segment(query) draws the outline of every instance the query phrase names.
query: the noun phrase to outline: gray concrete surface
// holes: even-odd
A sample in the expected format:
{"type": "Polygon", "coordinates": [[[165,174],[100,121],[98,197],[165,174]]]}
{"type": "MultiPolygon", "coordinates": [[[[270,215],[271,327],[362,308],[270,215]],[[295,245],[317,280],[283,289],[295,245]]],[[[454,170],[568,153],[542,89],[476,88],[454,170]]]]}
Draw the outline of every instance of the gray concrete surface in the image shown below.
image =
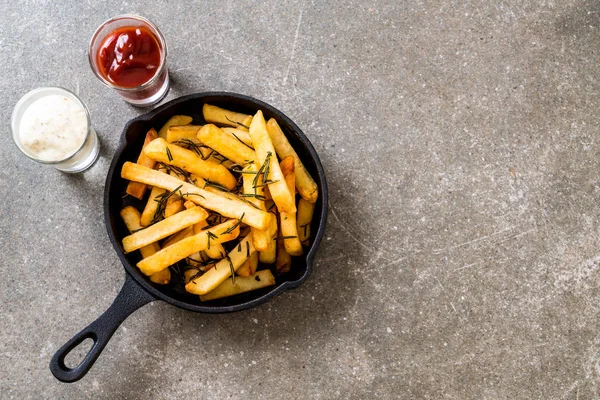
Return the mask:
{"type": "Polygon", "coordinates": [[[588,399],[600,397],[600,268],[599,101],[600,5],[591,0],[521,2],[516,0],[456,1],[298,2],[268,0],[261,2],[89,2],[4,2],[0,19],[1,118],[5,124],[0,163],[0,397],[20,399],[137,398],[270,399],[588,399]],[[47,368],[54,351],[108,307],[123,283],[123,271],[107,237],[102,219],[102,197],[105,175],[124,123],[144,111],[126,105],[91,75],[86,58],[87,43],[94,29],[105,19],[122,12],[138,12],[152,19],[163,31],[171,48],[169,60],[174,85],[167,99],[205,90],[235,91],[263,99],[284,111],[305,130],[321,157],[331,186],[330,223],[311,279],[300,288],[254,310],[228,315],[195,315],[157,302],[145,307],[126,320],[88,376],[76,384],[58,384],[47,368]],[[78,92],[88,105],[102,142],[101,160],[86,174],[72,177],[23,158],[9,139],[9,118],[13,105],[27,90],[44,85],[60,85],[78,92]]]}

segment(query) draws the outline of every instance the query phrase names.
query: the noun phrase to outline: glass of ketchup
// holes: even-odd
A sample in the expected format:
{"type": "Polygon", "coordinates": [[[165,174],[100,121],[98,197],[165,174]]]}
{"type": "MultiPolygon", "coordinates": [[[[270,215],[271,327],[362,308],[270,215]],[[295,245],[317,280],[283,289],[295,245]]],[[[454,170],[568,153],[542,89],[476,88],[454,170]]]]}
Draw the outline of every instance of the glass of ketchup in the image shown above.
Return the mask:
{"type": "Polygon", "coordinates": [[[158,103],[166,94],[169,88],[169,81],[167,65],[167,47],[163,35],[153,23],[142,17],[135,15],[121,15],[110,19],[101,25],[94,34],[91,40],[88,53],[90,65],[94,73],[105,85],[116,90],[125,100],[133,105],[144,107],[158,103]]]}

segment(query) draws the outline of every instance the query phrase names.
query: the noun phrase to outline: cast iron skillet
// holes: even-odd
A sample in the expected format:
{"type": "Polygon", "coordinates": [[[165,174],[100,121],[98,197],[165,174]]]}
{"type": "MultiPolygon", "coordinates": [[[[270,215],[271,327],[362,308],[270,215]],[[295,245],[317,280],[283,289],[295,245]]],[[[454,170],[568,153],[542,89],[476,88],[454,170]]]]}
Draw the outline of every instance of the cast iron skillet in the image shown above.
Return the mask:
{"type": "Polygon", "coordinates": [[[121,140],[121,144],[114,157],[106,181],[104,199],[104,214],[108,235],[125,269],[125,282],[120,292],[110,307],[96,320],[72,338],[56,352],[50,363],[51,372],[60,381],[73,382],[82,378],[89,370],[121,323],[134,311],[152,301],[161,300],[183,309],[200,313],[223,313],[244,310],[260,305],[286,290],[297,287],[308,278],[312,270],[312,262],[325,230],[327,215],[328,194],[325,176],[321,163],[312,145],[300,129],[284,114],[268,104],[244,95],[221,92],[209,92],[189,95],[171,101],[146,114],[132,120],[126,125],[121,140]],[[316,204],[311,230],[313,238],[310,246],[302,257],[293,257],[291,272],[277,277],[275,286],[228,298],[201,303],[198,296],[188,294],[173,273],[172,285],[167,286],[155,285],[134,266],[140,259],[139,252],[124,254],[121,241],[128,232],[118,213],[125,205],[134,205],[140,210],[146,202],[124,195],[127,182],[119,176],[123,162],[137,160],[146,132],[152,127],[158,129],[173,115],[181,114],[193,116],[195,124],[203,124],[202,107],[204,102],[252,115],[259,109],[263,110],[265,119],[275,118],[319,187],[319,198],[316,204]],[[88,338],[93,340],[93,345],[81,363],[73,369],[65,366],[65,358],[68,353],[88,338]]]}

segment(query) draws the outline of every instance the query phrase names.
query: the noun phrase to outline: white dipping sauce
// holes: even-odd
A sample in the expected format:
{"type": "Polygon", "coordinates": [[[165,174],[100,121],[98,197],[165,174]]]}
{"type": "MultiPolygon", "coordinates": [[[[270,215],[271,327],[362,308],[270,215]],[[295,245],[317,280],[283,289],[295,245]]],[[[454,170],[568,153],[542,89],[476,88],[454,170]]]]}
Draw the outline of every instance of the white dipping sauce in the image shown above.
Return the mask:
{"type": "Polygon", "coordinates": [[[43,161],[61,161],[74,154],[82,145],[87,135],[88,123],[86,111],[82,106],[71,99],[61,95],[48,95],[33,102],[24,112],[21,118],[19,129],[19,135],[23,146],[34,156],[43,161]]]}

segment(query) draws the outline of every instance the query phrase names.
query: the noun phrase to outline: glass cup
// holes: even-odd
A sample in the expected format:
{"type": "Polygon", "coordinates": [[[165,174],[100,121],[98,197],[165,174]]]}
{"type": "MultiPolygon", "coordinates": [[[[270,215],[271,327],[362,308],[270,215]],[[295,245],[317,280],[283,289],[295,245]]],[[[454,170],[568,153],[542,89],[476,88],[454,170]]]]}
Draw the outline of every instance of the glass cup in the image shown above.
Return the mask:
{"type": "Polygon", "coordinates": [[[88,53],[89,63],[94,73],[102,83],[118,92],[124,100],[135,106],[144,107],[153,105],[161,101],[168,91],[169,87],[169,80],[167,64],[167,44],[160,30],[150,21],[140,16],[127,14],[114,17],[103,23],[95,32],[90,42],[88,53]],[[137,27],[142,26],[148,29],[157,39],[161,52],[160,64],[155,74],[150,80],[139,86],[135,87],[121,87],[106,79],[100,71],[98,64],[98,52],[103,43],[105,38],[118,28],[127,27],[137,27]]]}
{"type": "Polygon", "coordinates": [[[57,87],[42,87],[31,91],[22,97],[17,103],[12,113],[11,120],[11,125],[12,137],[19,150],[29,158],[39,163],[54,165],[58,170],[69,173],[75,173],[82,172],[92,166],[97,159],[99,154],[99,143],[96,132],[92,126],[89,111],[83,102],[73,93],[63,88],[57,87]],[[60,95],[68,98],[80,106],[85,113],[87,120],[87,133],[84,141],[78,149],[63,159],[52,161],[42,159],[25,146],[24,146],[21,135],[21,125],[23,115],[28,108],[37,100],[50,95],[60,95]]]}

